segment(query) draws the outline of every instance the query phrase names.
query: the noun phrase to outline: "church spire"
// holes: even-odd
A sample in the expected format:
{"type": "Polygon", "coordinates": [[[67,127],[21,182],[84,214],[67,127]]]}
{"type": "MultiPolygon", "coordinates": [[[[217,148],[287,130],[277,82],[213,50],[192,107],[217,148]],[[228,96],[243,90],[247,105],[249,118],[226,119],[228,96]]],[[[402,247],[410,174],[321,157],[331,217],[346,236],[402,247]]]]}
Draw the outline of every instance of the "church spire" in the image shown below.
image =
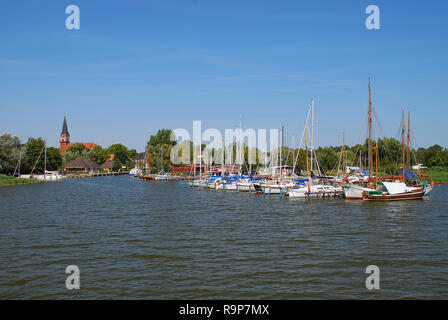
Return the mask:
{"type": "Polygon", "coordinates": [[[66,116],[64,116],[64,118],[62,130],[61,135],[69,135],[68,129],[67,127],[66,116]]]}
{"type": "Polygon", "coordinates": [[[70,143],[70,135],[68,131],[67,123],[65,115],[64,114],[64,118],[62,130],[60,137],[60,152],[61,154],[65,152],[68,147],[68,146],[70,143]]]}

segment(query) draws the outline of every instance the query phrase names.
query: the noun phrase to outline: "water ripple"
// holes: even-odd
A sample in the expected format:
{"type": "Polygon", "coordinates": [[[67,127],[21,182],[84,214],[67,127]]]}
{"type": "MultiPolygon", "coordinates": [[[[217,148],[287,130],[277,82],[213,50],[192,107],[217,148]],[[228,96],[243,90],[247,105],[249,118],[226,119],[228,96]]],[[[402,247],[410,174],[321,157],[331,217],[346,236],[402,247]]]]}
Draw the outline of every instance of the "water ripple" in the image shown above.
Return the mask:
{"type": "Polygon", "coordinates": [[[316,298],[377,299],[448,299],[448,249],[448,196],[448,185],[434,188],[433,195],[423,201],[384,203],[355,202],[342,200],[302,201],[253,194],[192,189],[177,182],[146,182],[122,176],[71,180],[63,182],[24,186],[0,189],[0,280],[0,299],[131,299],[312,299],[316,298]],[[71,264],[78,265],[81,271],[81,291],[70,291],[65,288],[65,267],[71,264]],[[366,267],[372,263],[381,268],[381,291],[372,292],[365,289],[366,267]]]}

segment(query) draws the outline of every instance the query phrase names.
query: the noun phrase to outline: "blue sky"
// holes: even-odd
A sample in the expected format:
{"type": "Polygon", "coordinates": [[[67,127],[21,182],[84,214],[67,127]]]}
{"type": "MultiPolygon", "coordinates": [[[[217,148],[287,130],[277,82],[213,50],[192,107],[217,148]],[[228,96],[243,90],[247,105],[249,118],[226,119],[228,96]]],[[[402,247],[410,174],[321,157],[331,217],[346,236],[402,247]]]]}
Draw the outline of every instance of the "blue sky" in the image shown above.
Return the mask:
{"type": "Polygon", "coordinates": [[[0,131],[19,136],[24,141],[30,136],[45,138],[51,146],[58,146],[63,117],[66,113],[72,141],[95,142],[105,147],[113,143],[122,143],[141,152],[149,136],[161,128],[186,128],[192,131],[192,120],[202,120],[203,128],[232,128],[238,125],[241,115],[244,128],[278,128],[284,124],[286,144],[290,144],[292,135],[300,136],[311,97],[316,99],[316,115],[315,132],[317,145],[340,145],[344,131],[348,145],[358,143],[364,126],[368,99],[368,76],[372,78],[373,105],[379,122],[376,135],[398,137],[402,104],[411,112],[413,139],[416,147],[438,144],[448,148],[448,136],[445,132],[448,95],[447,85],[448,5],[446,1],[321,1],[217,1],[213,0],[107,1],[22,1],[0,0],[0,131]],[[79,6],[81,14],[81,29],[68,31],[65,27],[65,7],[71,4],[79,6]],[[381,9],[381,30],[367,30],[365,26],[365,8],[372,3],[381,9]]]}

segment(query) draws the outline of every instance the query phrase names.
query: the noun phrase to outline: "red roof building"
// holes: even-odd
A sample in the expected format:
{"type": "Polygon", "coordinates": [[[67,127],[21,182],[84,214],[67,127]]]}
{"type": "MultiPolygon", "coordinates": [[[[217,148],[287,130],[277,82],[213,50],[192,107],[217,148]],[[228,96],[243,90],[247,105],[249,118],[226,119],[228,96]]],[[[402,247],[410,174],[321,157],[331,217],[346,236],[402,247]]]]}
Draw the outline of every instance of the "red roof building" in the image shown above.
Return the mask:
{"type": "Polygon", "coordinates": [[[70,143],[70,135],[68,131],[68,125],[67,127],[66,117],[64,116],[63,126],[62,131],[60,137],[60,152],[61,154],[65,153],[67,149],[71,146],[76,144],[80,144],[84,145],[87,149],[89,149],[95,146],[97,146],[97,144],[93,143],[86,143],[80,142],[70,143]]]}

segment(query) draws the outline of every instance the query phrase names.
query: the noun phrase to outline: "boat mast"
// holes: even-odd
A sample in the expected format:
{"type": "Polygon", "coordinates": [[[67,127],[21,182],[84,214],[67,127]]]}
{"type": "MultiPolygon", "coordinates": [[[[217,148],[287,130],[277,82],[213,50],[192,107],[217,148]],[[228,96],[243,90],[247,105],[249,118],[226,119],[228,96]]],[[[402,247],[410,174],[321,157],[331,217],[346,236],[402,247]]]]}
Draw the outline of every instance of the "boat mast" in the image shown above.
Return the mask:
{"type": "Polygon", "coordinates": [[[291,176],[294,176],[295,172],[295,134],[293,134],[292,141],[292,156],[293,164],[291,176]]]}
{"type": "Polygon", "coordinates": [[[145,167],[145,171],[147,171],[147,174],[150,174],[149,169],[149,146],[148,144],[146,151],[146,156],[145,167]]]}
{"type": "Polygon", "coordinates": [[[248,154],[249,170],[249,177],[253,176],[252,175],[252,163],[250,155],[251,154],[251,150],[249,144],[248,147],[248,154]]]}
{"type": "Polygon", "coordinates": [[[242,123],[241,114],[240,117],[240,126],[239,141],[239,146],[238,144],[239,152],[239,170],[238,174],[240,178],[241,177],[242,169],[242,162],[243,164],[242,158],[242,150],[243,152],[242,143],[242,123]]]}
{"type": "Polygon", "coordinates": [[[199,171],[199,176],[201,179],[202,171],[202,141],[200,141],[199,148],[199,161],[200,159],[199,164],[200,164],[199,171]]]}
{"type": "Polygon", "coordinates": [[[282,164],[283,156],[282,158],[283,141],[283,132],[284,128],[282,125],[281,129],[280,138],[281,142],[280,140],[280,183],[282,180],[282,173],[283,169],[282,164]]]}
{"type": "Polygon", "coordinates": [[[410,168],[410,160],[411,162],[410,153],[410,111],[408,111],[408,116],[407,139],[407,167],[410,168]]]}
{"type": "Polygon", "coordinates": [[[314,98],[312,98],[311,107],[312,113],[311,138],[311,167],[310,169],[312,172],[313,168],[313,161],[314,143],[314,98]]]}
{"type": "Polygon", "coordinates": [[[45,158],[44,163],[44,182],[46,179],[46,168],[47,154],[47,150],[46,141],[44,142],[45,146],[45,156],[44,160],[45,158]]]}
{"type": "Polygon", "coordinates": [[[368,118],[369,126],[369,130],[368,149],[368,182],[370,183],[371,178],[371,174],[372,158],[373,158],[372,153],[371,136],[372,126],[372,118],[371,113],[372,109],[371,104],[371,93],[370,80],[370,76],[369,78],[369,111],[368,115],[369,119],[368,118]]]}
{"type": "Polygon", "coordinates": [[[161,155],[160,160],[161,158],[161,164],[162,170],[160,171],[164,171],[163,155],[163,144],[161,150],[161,155]]]}
{"type": "Polygon", "coordinates": [[[405,115],[404,106],[403,104],[402,119],[402,165],[403,181],[405,181],[405,121],[405,115]]]}
{"type": "Polygon", "coordinates": [[[21,157],[21,151],[22,151],[20,147],[19,152],[19,158],[18,163],[14,171],[13,176],[14,177],[16,176],[16,172],[17,172],[17,176],[20,177],[20,173],[21,157]]]}
{"type": "Polygon", "coordinates": [[[343,131],[342,136],[342,176],[344,176],[346,172],[347,162],[347,157],[345,155],[345,134],[343,131]]]}
{"type": "Polygon", "coordinates": [[[194,141],[193,143],[193,173],[195,177],[196,175],[196,150],[195,152],[196,148],[194,145],[194,141]]]}
{"type": "Polygon", "coordinates": [[[22,155],[22,151],[20,148],[19,158],[18,173],[19,178],[20,176],[21,162],[21,157],[22,159],[21,153],[22,155]]]}
{"type": "Polygon", "coordinates": [[[375,181],[377,187],[378,185],[378,166],[379,156],[378,149],[378,145],[377,143],[375,147],[376,151],[376,159],[375,164],[376,162],[375,181]]]}
{"type": "Polygon", "coordinates": [[[308,189],[309,187],[310,181],[309,183],[310,178],[310,174],[308,158],[308,148],[307,131],[307,123],[305,123],[305,136],[306,152],[306,161],[307,169],[308,185],[308,189]]]}
{"type": "Polygon", "coordinates": [[[225,144],[224,135],[222,138],[222,163],[221,176],[224,177],[225,173],[225,144]]]}
{"type": "Polygon", "coordinates": [[[213,149],[211,150],[208,151],[210,152],[207,152],[209,156],[208,158],[209,164],[209,175],[211,178],[212,174],[212,164],[213,154],[212,156],[213,149]]]}
{"type": "Polygon", "coordinates": [[[360,153],[359,164],[360,170],[363,170],[362,163],[362,149],[360,149],[360,153]]]}

